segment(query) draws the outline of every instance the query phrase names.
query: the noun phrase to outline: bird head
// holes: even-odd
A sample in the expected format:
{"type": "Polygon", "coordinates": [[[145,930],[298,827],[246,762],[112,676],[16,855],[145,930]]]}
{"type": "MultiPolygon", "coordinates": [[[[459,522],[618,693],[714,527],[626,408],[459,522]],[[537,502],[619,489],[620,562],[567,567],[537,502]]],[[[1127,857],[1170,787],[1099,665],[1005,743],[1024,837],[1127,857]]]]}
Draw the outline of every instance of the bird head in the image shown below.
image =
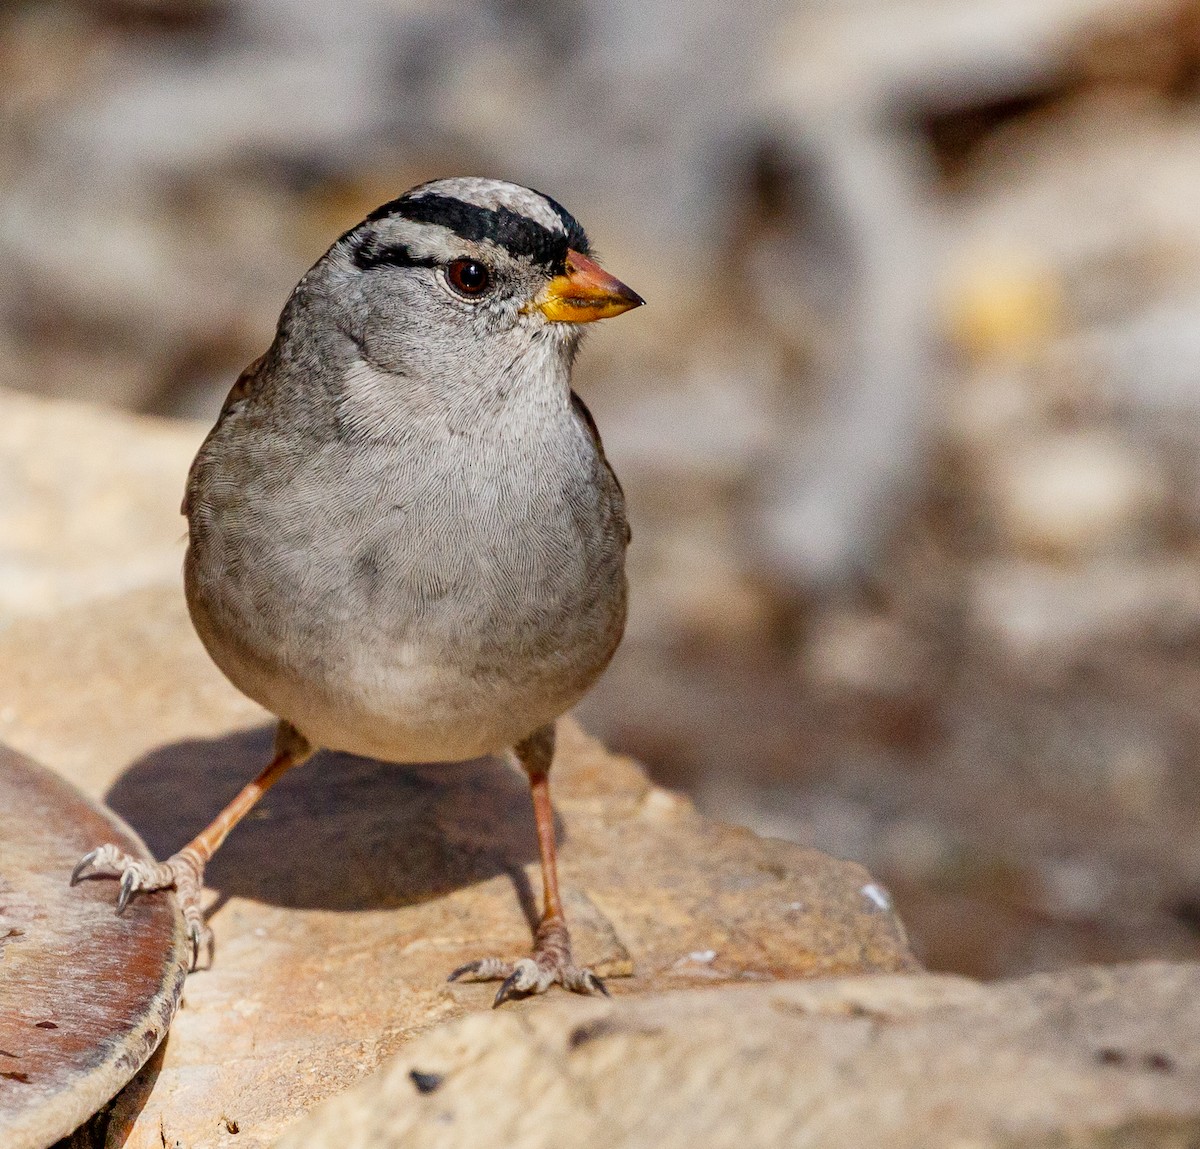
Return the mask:
{"type": "MultiPolygon", "coordinates": [[[[644,300],[594,262],[584,228],[560,205],[546,195],[512,183],[482,178],[453,178],[423,184],[379,208],[337,242],[325,258],[330,282],[323,295],[335,309],[337,326],[357,344],[365,360],[376,368],[432,382],[442,379],[498,378],[527,366],[538,369],[570,366],[583,325],[639,306],[644,300]]],[[[321,289],[315,279],[308,289],[321,289]]]]}

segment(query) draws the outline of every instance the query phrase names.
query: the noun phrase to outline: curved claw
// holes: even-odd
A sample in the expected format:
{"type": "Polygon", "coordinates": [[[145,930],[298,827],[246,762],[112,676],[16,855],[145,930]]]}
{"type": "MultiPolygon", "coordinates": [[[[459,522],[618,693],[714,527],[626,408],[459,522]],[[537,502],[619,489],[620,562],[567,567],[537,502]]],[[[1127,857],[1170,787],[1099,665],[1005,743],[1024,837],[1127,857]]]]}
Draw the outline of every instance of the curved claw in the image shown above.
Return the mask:
{"type": "Polygon", "coordinates": [[[477,972],[481,964],[481,961],[474,961],[461,966],[452,971],[447,978],[447,982],[455,982],[467,974],[477,972]]]}
{"type": "Polygon", "coordinates": [[[127,907],[133,894],[137,887],[137,876],[132,869],[126,869],[122,876],[116,906],[116,915],[122,915],[127,907]]]}
{"type": "Polygon", "coordinates": [[[533,955],[513,962],[494,957],[488,957],[459,966],[447,977],[450,983],[466,977],[473,981],[501,981],[493,1002],[493,1009],[507,1001],[542,993],[555,983],[575,993],[611,996],[602,980],[589,969],[576,966],[572,960],[566,933],[562,928],[562,939],[554,939],[557,944],[548,946],[540,935],[533,955]]]}
{"type": "Polygon", "coordinates": [[[590,992],[598,992],[604,996],[611,998],[611,994],[602,980],[588,969],[584,974],[584,984],[586,989],[590,992]]]}
{"type": "Polygon", "coordinates": [[[492,1007],[496,1008],[516,992],[520,978],[520,970],[515,970],[504,979],[494,998],[492,1007]]]}
{"type": "Polygon", "coordinates": [[[72,870],[69,883],[71,887],[75,887],[84,876],[86,871],[100,854],[100,848],[95,848],[85,854],[72,870]]]}
{"type": "Polygon", "coordinates": [[[114,911],[119,915],[123,915],[137,893],[175,888],[185,921],[186,934],[191,944],[191,969],[198,969],[202,954],[207,954],[211,962],[214,947],[212,934],[205,922],[199,905],[203,879],[203,860],[189,847],[162,863],[129,855],[112,843],[91,850],[77,863],[71,875],[70,885],[74,886],[85,877],[112,877],[120,880],[114,911]]]}
{"type": "Polygon", "coordinates": [[[199,968],[200,953],[204,939],[204,930],[202,926],[194,921],[188,924],[187,934],[192,946],[190,969],[195,970],[199,968]]]}
{"type": "Polygon", "coordinates": [[[471,962],[457,968],[448,977],[448,982],[452,982],[468,976],[472,980],[486,981],[507,977],[512,969],[512,964],[494,957],[488,957],[471,962]]]}

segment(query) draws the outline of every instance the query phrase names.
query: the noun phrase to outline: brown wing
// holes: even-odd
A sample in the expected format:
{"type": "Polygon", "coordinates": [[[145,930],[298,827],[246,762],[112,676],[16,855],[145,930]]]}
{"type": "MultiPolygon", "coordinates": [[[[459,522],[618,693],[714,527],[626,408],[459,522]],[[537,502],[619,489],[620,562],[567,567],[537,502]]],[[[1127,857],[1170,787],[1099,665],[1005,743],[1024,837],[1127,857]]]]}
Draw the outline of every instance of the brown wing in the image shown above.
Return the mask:
{"type": "MultiPolygon", "coordinates": [[[[266,358],[265,353],[253,361],[244,369],[235,382],[223,403],[215,424],[209,436],[220,426],[230,411],[237,403],[250,396],[255,389],[266,358]]],[[[189,474],[180,510],[185,517],[189,514],[189,497],[192,485],[192,471],[196,465],[194,460],[189,474]]]]}
{"type": "MultiPolygon", "coordinates": [[[[624,493],[622,485],[608,461],[604,449],[602,440],[596,423],[590,411],[582,399],[572,390],[570,394],[570,399],[573,410],[586,426],[594,443],[601,462],[610,477],[624,505],[624,493]]],[[[626,545],[632,540],[632,531],[626,518],[625,526],[626,530],[626,545]]]]}
{"type": "Polygon", "coordinates": [[[229,392],[222,406],[221,412],[218,418],[218,424],[231,407],[236,403],[252,394],[255,389],[257,381],[265,362],[266,354],[259,356],[244,369],[229,392]]]}

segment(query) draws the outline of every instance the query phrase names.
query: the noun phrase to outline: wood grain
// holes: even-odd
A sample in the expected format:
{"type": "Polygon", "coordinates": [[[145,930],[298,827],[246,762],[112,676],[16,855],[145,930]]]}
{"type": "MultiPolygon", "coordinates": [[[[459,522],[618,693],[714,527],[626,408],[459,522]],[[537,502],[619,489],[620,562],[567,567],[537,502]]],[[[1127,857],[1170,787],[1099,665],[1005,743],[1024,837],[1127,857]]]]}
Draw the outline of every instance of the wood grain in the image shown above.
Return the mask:
{"type": "Polygon", "coordinates": [[[74,863],[91,847],[111,840],[132,853],[145,854],[145,846],[125,824],[56,775],[0,745],[0,1144],[7,1149],[42,1149],[73,1130],[112,1097],[140,1069],[164,1037],[178,1003],[188,958],[181,918],[172,895],[136,899],[121,918],[114,913],[115,882],[87,881],[72,889],[67,882],[74,863]]]}

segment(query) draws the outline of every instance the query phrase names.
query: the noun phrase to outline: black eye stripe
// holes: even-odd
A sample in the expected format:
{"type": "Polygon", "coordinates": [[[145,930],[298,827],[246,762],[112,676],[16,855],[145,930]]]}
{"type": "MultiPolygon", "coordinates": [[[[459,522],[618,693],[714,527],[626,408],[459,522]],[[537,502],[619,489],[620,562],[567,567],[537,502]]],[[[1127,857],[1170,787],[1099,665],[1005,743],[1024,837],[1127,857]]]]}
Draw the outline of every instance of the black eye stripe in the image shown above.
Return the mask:
{"type": "Polygon", "coordinates": [[[355,247],[352,257],[356,266],[363,270],[381,266],[412,267],[439,267],[439,261],[432,258],[414,256],[406,245],[400,244],[377,246],[374,237],[368,237],[355,247]]]}

